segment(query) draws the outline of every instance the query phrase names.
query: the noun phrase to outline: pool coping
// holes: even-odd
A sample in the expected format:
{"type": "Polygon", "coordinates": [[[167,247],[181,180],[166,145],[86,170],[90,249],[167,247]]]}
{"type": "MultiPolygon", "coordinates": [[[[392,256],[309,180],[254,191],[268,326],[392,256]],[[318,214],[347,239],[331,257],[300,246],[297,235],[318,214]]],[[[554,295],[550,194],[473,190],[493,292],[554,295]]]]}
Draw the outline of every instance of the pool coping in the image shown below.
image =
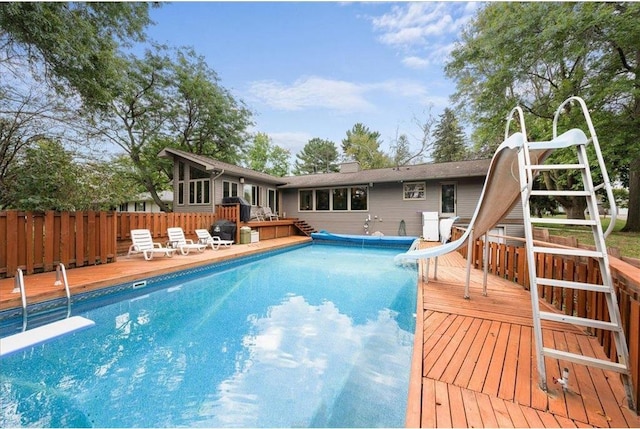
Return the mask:
{"type": "MultiPolygon", "coordinates": [[[[118,277],[106,281],[94,282],[100,286],[88,289],[85,285],[71,289],[71,303],[72,309],[88,301],[109,297],[117,298],[123,294],[133,297],[166,287],[163,283],[180,278],[186,278],[193,275],[216,271],[243,264],[273,255],[312,245],[312,239],[287,244],[257,248],[245,253],[234,255],[227,255],[221,258],[202,260],[192,264],[176,265],[166,273],[164,269],[160,274],[149,275],[150,271],[142,271],[138,275],[118,277]]],[[[47,298],[32,301],[27,303],[27,314],[37,314],[67,307],[67,299],[63,296],[51,296],[47,298]]],[[[22,307],[13,306],[8,308],[0,309],[0,323],[7,323],[13,319],[22,318],[23,312],[22,307]]]]}

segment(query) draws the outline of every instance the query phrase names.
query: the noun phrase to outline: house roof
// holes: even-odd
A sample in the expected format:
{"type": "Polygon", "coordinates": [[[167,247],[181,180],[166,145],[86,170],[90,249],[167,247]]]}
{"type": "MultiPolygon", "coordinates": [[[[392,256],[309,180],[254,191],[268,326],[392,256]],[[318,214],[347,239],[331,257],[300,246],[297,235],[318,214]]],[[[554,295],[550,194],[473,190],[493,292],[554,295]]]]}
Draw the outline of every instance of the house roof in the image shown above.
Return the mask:
{"type": "Polygon", "coordinates": [[[469,177],[485,177],[488,171],[491,159],[425,164],[378,169],[365,170],[349,173],[343,172],[315,174],[296,176],[288,176],[283,178],[287,183],[280,188],[298,188],[376,183],[395,182],[403,182],[430,179],[451,179],[469,177]]]}
{"type": "Polygon", "coordinates": [[[282,185],[287,183],[284,178],[277,177],[264,173],[216,160],[202,155],[198,155],[177,149],[169,148],[164,148],[157,156],[167,158],[180,157],[200,166],[206,171],[220,173],[224,173],[229,175],[257,180],[266,183],[276,185],[282,185]]]}
{"type": "Polygon", "coordinates": [[[165,148],[157,155],[166,158],[180,157],[201,166],[204,170],[257,180],[278,186],[283,189],[366,184],[370,183],[401,182],[431,179],[449,180],[468,177],[485,177],[488,171],[491,160],[487,159],[441,163],[434,163],[388,168],[365,170],[350,172],[324,173],[295,176],[277,177],[203,156],[171,148],[165,148]]]}

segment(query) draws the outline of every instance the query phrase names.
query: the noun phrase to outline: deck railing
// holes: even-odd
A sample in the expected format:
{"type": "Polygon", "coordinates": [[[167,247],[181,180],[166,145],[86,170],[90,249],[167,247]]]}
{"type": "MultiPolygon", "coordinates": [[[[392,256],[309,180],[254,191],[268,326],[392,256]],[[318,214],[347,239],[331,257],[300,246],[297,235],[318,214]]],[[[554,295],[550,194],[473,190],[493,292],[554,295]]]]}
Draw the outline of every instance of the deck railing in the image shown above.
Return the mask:
{"type": "MultiPolygon", "coordinates": [[[[629,350],[635,400],[637,404],[640,394],[640,269],[613,256],[609,256],[610,266],[621,315],[622,323],[629,350]]],[[[604,293],[548,286],[539,286],[539,297],[564,314],[609,321],[604,293]]],[[[488,271],[493,274],[512,281],[529,290],[528,265],[526,259],[526,250],[523,245],[505,243],[505,241],[512,243],[524,242],[522,238],[508,237],[496,237],[504,239],[489,243],[488,271]]],[[[589,258],[552,255],[537,255],[536,265],[539,272],[544,272],[547,278],[602,284],[599,266],[595,259],[589,258]]],[[[589,333],[597,337],[605,352],[610,359],[616,360],[616,352],[610,331],[589,328],[589,333]]],[[[482,269],[483,252],[484,244],[482,240],[477,240],[472,248],[472,264],[475,268],[482,269]]],[[[464,234],[462,229],[454,228],[452,235],[452,241],[464,234]]],[[[458,250],[466,259],[467,253],[467,245],[458,250]]]]}
{"type": "Polygon", "coordinates": [[[61,262],[69,269],[85,266],[114,262],[119,254],[124,253],[130,244],[130,230],[141,228],[149,229],[154,239],[161,242],[166,240],[167,227],[181,226],[187,236],[195,236],[195,228],[209,228],[215,221],[216,217],[214,213],[179,213],[107,212],[84,211],[72,212],[34,212],[9,210],[0,212],[0,278],[15,276],[17,268],[21,268],[25,274],[52,271],[61,262]]]}

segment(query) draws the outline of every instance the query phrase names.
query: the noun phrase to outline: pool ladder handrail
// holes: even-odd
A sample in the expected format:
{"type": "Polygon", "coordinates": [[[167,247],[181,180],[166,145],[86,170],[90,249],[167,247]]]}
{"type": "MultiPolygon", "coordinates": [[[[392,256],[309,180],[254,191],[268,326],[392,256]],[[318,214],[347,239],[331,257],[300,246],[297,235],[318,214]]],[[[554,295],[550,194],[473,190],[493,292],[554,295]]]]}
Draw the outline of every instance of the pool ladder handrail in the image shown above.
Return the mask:
{"type": "MultiPolygon", "coordinates": [[[[22,311],[23,317],[22,331],[26,331],[28,317],[27,310],[27,299],[23,272],[21,268],[18,268],[16,274],[14,292],[20,292],[21,296],[22,311]]],[[[67,301],[67,311],[66,318],[69,318],[71,314],[71,296],[66,271],[64,264],[61,263],[56,266],[56,280],[53,285],[64,285],[67,301]]]]}

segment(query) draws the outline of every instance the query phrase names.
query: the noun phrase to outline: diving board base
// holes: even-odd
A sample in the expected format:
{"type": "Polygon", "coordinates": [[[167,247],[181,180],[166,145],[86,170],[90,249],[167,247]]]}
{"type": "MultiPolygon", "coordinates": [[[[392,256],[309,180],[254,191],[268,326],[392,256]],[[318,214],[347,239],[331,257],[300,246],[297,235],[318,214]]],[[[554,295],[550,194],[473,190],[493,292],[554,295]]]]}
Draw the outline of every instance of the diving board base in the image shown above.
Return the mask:
{"type": "Polygon", "coordinates": [[[94,326],[95,322],[80,316],[74,316],[62,320],[2,338],[0,338],[0,358],[19,351],[51,340],[64,335],[94,326]]]}

